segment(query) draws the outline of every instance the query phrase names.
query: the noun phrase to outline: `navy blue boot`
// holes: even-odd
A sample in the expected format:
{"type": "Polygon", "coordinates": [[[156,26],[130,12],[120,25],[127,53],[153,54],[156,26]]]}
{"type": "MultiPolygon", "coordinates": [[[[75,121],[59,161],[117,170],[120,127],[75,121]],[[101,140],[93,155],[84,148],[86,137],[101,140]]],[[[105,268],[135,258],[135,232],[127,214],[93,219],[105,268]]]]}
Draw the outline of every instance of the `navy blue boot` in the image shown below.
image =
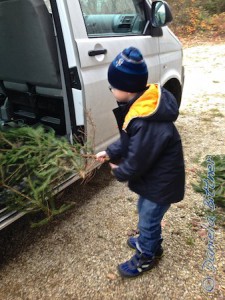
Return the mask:
{"type": "Polygon", "coordinates": [[[129,277],[129,278],[138,276],[142,274],[142,273],[150,270],[157,264],[155,259],[153,257],[147,256],[145,254],[138,251],[136,251],[136,254],[129,260],[119,265],[118,264],[118,268],[119,274],[123,277],[129,277]]]}
{"type": "MultiPolygon", "coordinates": [[[[132,236],[133,237],[128,238],[127,243],[130,248],[137,250],[136,244],[137,240],[137,238],[132,236]]],[[[155,258],[160,259],[163,255],[164,250],[163,249],[161,245],[161,243],[160,243],[157,249],[155,254],[155,258]]]]}

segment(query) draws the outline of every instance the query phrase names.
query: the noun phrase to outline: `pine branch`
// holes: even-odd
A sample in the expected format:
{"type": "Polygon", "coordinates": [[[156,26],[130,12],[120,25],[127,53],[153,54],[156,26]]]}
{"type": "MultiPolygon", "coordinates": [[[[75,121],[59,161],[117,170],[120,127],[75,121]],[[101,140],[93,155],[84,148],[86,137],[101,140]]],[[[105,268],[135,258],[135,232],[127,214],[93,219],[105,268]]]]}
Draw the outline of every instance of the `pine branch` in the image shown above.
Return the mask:
{"type": "Polygon", "coordinates": [[[53,189],[69,176],[73,174],[78,174],[84,180],[89,177],[90,171],[90,162],[96,163],[95,155],[91,154],[93,150],[88,142],[81,144],[74,141],[73,145],[69,144],[67,140],[63,138],[56,138],[54,131],[45,132],[44,127],[39,127],[35,129],[30,127],[22,127],[8,130],[0,133],[0,157],[1,161],[0,172],[0,196],[5,199],[5,204],[10,208],[24,211],[31,210],[36,211],[40,210],[44,212],[46,219],[43,223],[47,220],[50,220],[54,216],[64,211],[63,206],[56,208],[55,197],[53,197],[53,189]]]}
{"type": "Polygon", "coordinates": [[[7,189],[11,191],[21,197],[26,199],[31,202],[32,202],[32,198],[31,198],[28,196],[22,193],[11,186],[8,185],[4,183],[0,182],[0,186],[2,186],[2,187],[7,189]]]}

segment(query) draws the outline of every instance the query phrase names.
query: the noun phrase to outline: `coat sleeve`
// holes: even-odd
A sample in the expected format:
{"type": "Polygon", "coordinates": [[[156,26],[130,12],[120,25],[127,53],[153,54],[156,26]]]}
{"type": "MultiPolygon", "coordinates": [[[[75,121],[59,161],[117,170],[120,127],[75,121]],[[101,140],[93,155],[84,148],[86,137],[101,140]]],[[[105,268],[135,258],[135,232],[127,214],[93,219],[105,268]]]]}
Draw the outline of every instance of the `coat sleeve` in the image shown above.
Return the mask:
{"type": "Polygon", "coordinates": [[[120,159],[121,157],[121,140],[119,139],[113,143],[109,146],[107,147],[106,151],[110,159],[113,160],[120,159]]]}
{"type": "Polygon", "coordinates": [[[143,120],[139,120],[130,125],[129,131],[130,137],[129,139],[128,154],[125,160],[120,164],[118,168],[114,169],[113,172],[116,177],[118,181],[126,181],[137,178],[146,173],[154,164],[167,146],[170,140],[171,136],[171,131],[168,127],[172,124],[161,122],[152,122],[150,123],[143,120]]]}

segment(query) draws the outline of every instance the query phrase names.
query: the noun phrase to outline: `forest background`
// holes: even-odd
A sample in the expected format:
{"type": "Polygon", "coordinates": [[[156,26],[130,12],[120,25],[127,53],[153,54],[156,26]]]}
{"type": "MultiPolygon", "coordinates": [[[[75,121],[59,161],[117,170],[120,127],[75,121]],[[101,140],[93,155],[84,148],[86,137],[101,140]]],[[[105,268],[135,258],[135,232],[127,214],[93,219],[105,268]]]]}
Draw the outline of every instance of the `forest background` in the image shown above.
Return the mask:
{"type": "Polygon", "coordinates": [[[181,40],[181,41],[188,42],[199,40],[205,40],[214,42],[217,40],[225,41],[225,0],[169,0],[167,1],[171,8],[174,17],[173,21],[170,25],[170,27],[181,40]]]}

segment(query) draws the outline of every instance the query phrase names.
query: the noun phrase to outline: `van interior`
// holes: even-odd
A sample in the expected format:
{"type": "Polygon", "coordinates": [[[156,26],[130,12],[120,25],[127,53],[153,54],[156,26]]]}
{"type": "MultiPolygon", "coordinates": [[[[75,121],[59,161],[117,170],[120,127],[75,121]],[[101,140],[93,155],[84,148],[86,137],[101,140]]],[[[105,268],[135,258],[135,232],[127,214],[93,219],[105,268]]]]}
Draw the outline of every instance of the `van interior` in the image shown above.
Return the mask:
{"type": "Polygon", "coordinates": [[[62,88],[56,38],[54,32],[54,28],[51,14],[48,10],[43,0],[9,0],[7,1],[0,1],[0,82],[0,121],[1,127],[10,123],[16,123],[21,122],[28,125],[42,124],[54,129],[57,135],[66,135],[65,117],[62,88]]]}

